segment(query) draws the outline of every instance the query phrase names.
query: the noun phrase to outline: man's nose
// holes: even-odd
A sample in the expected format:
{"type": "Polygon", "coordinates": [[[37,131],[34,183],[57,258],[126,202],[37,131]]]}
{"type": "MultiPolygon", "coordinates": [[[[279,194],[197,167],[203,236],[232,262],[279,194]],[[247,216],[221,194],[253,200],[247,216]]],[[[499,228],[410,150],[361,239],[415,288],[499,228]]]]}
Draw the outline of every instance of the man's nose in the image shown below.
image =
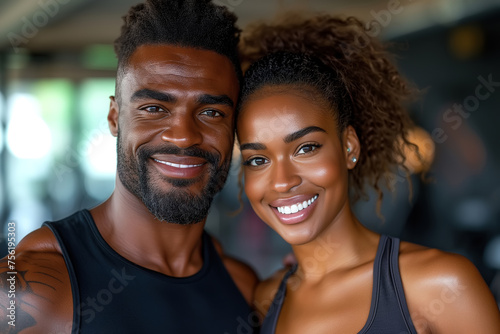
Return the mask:
{"type": "Polygon", "coordinates": [[[203,140],[203,136],[199,125],[194,118],[190,115],[176,115],[178,116],[171,117],[166,120],[167,124],[164,130],[161,135],[162,140],[173,144],[180,148],[187,148],[192,146],[201,144],[203,140]]]}

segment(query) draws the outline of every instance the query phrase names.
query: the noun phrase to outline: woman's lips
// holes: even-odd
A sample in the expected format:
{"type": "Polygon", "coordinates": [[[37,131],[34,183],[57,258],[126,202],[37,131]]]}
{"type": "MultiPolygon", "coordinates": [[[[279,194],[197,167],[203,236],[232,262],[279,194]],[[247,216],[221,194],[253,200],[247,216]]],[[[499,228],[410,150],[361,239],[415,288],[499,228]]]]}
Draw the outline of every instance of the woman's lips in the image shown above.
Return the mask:
{"type": "Polygon", "coordinates": [[[303,221],[308,218],[315,206],[315,202],[318,197],[317,193],[316,195],[310,196],[312,195],[301,195],[286,199],[282,199],[276,200],[270,203],[272,209],[278,217],[282,223],[287,224],[295,224],[303,221]]]}
{"type": "Polygon", "coordinates": [[[289,206],[286,205],[280,206],[276,208],[279,212],[280,213],[285,214],[287,215],[296,213],[305,209],[313,203],[319,197],[316,195],[314,196],[308,200],[300,201],[293,204],[289,206]]]}

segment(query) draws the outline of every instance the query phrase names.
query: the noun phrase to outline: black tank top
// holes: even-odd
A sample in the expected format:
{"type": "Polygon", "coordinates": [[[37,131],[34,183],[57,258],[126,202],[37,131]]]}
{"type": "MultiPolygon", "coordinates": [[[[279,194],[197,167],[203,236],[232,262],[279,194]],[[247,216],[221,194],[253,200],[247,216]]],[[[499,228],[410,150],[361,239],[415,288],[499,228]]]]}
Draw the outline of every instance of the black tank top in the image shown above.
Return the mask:
{"type": "MultiPolygon", "coordinates": [[[[399,254],[399,239],[382,235],[380,239],[374,263],[373,272],[373,286],[371,306],[368,318],[363,328],[358,334],[417,334],[410,316],[406,302],[400,277],[398,260],[399,254]]],[[[294,266],[284,276],[274,299],[264,320],[260,334],[274,334],[286,292],[286,283],[288,279],[295,271],[298,266],[294,266]]]]}
{"type": "Polygon", "coordinates": [[[218,334],[251,333],[253,321],[250,317],[251,310],[225,268],[208,235],[204,231],[203,238],[203,266],[199,272],[191,276],[183,278],[170,277],[142,267],[125,259],[113,250],[102,238],[89,211],[82,210],[60,221],[43,223],[53,231],[61,247],[70,278],[73,297],[73,322],[72,333],[92,334],[107,333],[133,334],[148,333],[211,333],[218,334]]]}

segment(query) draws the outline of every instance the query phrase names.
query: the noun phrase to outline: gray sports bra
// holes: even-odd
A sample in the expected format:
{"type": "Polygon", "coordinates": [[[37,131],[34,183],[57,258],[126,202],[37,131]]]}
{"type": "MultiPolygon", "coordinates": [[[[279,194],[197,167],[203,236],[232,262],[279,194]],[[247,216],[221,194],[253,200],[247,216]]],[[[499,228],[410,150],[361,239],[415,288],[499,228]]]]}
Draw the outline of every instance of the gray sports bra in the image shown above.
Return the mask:
{"type": "MultiPolygon", "coordinates": [[[[373,274],[373,285],[371,306],[368,318],[363,328],[358,334],[417,334],[408,310],[401,280],[398,261],[400,239],[381,235],[374,263],[373,274]]],[[[297,265],[285,274],[280,285],[263,323],[260,334],[274,334],[286,293],[286,285],[288,278],[296,271],[297,265]]]]}

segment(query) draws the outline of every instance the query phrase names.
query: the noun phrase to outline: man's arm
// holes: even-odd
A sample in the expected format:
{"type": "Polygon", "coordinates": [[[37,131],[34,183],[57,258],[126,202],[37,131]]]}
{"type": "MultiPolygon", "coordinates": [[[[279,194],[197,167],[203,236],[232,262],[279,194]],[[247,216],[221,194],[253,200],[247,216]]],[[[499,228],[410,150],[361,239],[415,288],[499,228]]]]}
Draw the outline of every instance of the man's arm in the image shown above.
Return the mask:
{"type": "Polygon", "coordinates": [[[259,282],[259,278],[255,272],[251,267],[244,263],[238,260],[228,256],[224,254],[221,244],[216,239],[212,237],[212,241],[216,250],[219,254],[227,270],[238,288],[249,305],[253,305],[254,297],[255,290],[259,282]]]}
{"type": "Polygon", "coordinates": [[[32,233],[22,240],[16,249],[15,256],[8,255],[0,261],[0,333],[71,333],[73,307],[70,282],[65,263],[54,236],[48,228],[42,228],[32,233]]]}

